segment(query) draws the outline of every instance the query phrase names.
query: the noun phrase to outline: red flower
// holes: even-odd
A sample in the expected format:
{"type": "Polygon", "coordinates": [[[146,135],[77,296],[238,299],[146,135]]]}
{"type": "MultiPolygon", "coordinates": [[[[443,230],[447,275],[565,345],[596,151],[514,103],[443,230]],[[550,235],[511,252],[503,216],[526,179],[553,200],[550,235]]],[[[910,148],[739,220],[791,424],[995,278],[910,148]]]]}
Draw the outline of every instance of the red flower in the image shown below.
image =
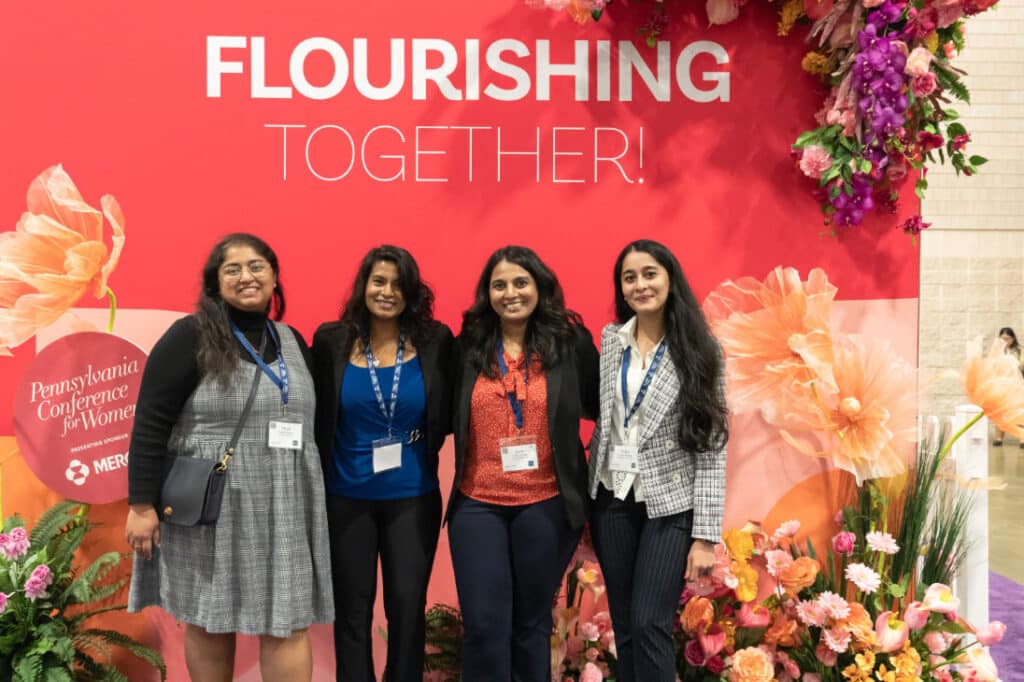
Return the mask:
{"type": "Polygon", "coordinates": [[[943,139],[941,135],[923,131],[919,133],[918,140],[922,152],[926,153],[932,150],[939,148],[943,145],[943,139]]]}
{"type": "Polygon", "coordinates": [[[951,143],[951,150],[955,152],[963,150],[971,139],[969,134],[965,133],[966,134],[955,136],[951,143]]]}
{"type": "Polygon", "coordinates": [[[932,225],[930,223],[923,222],[921,215],[915,215],[904,222],[901,227],[904,232],[915,236],[932,225]]]}
{"type": "Polygon", "coordinates": [[[711,674],[718,675],[723,672],[725,667],[723,659],[720,656],[716,655],[710,658],[705,662],[705,666],[711,674]]]}

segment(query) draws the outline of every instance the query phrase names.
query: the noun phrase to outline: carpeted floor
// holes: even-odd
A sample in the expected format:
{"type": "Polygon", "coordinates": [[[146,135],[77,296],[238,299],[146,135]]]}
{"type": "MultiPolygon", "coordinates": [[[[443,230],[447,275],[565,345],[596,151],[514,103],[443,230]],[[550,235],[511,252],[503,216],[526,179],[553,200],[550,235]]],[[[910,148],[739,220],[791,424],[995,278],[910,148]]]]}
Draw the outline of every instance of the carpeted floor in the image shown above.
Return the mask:
{"type": "Polygon", "coordinates": [[[990,620],[1002,621],[1007,627],[1006,634],[1002,642],[990,650],[999,670],[1002,682],[1024,682],[1024,585],[990,571],[989,585],[990,591],[990,620]]]}

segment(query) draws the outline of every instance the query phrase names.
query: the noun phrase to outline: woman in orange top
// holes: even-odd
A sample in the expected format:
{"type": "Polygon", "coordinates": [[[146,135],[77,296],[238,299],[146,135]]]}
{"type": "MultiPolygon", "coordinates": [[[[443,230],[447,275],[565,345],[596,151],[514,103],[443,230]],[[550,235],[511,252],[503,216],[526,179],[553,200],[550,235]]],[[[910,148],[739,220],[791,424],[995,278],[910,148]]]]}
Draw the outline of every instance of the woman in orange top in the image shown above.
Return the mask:
{"type": "Polygon", "coordinates": [[[598,395],[598,355],[590,335],[577,314],[566,309],[562,290],[556,277],[531,249],[510,245],[493,253],[479,278],[473,305],[465,313],[458,345],[460,353],[453,416],[456,450],[456,472],[448,513],[450,547],[464,625],[462,660],[464,682],[547,682],[550,678],[551,602],[586,521],[587,464],[579,434],[580,417],[595,419],[598,395]]]}

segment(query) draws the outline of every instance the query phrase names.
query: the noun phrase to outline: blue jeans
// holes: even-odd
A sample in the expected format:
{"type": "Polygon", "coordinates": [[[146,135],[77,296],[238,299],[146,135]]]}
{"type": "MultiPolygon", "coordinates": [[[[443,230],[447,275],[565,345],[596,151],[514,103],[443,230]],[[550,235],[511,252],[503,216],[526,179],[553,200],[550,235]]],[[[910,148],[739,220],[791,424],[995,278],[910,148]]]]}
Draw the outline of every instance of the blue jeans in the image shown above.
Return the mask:
{"type": "Polygon", "coordinates": [[[552,629],[552,604],[581,533],[569,527],[560,495],[534,504],[518,506],[500,506],[474,500],[456,492],[448,523],[449,540],[464,629],[462,656],[463,682],[550,682],[550,640],[552,629]]]}

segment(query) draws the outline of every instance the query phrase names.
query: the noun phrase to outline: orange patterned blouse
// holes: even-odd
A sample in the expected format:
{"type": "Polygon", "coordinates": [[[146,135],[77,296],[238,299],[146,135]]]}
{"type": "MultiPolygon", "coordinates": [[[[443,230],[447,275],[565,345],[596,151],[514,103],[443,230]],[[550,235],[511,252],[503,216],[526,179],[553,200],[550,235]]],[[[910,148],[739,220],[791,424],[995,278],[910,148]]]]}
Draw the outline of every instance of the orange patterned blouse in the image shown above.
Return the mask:
{"type": "Polygon", "coordinates": [[[546,376],[536,355],[530,363],[525,382],[523,356],[515,360],[504,354],[509,371],[504,377],[489,378],[482,374],[478,376],[471,398],[470,420],[465,465],[459,489],[466,496],[479,501],[502,506],[526,505],[552,498],[559,493],[553,462],[547,418],[547,389],[546,376]],[[502,438],[519,436],[507,392],[512,392],[523,401],[523,436],[532,436],[537,440],[538,468],[533,470],[503,472],[499,443],[502,438]]]}

